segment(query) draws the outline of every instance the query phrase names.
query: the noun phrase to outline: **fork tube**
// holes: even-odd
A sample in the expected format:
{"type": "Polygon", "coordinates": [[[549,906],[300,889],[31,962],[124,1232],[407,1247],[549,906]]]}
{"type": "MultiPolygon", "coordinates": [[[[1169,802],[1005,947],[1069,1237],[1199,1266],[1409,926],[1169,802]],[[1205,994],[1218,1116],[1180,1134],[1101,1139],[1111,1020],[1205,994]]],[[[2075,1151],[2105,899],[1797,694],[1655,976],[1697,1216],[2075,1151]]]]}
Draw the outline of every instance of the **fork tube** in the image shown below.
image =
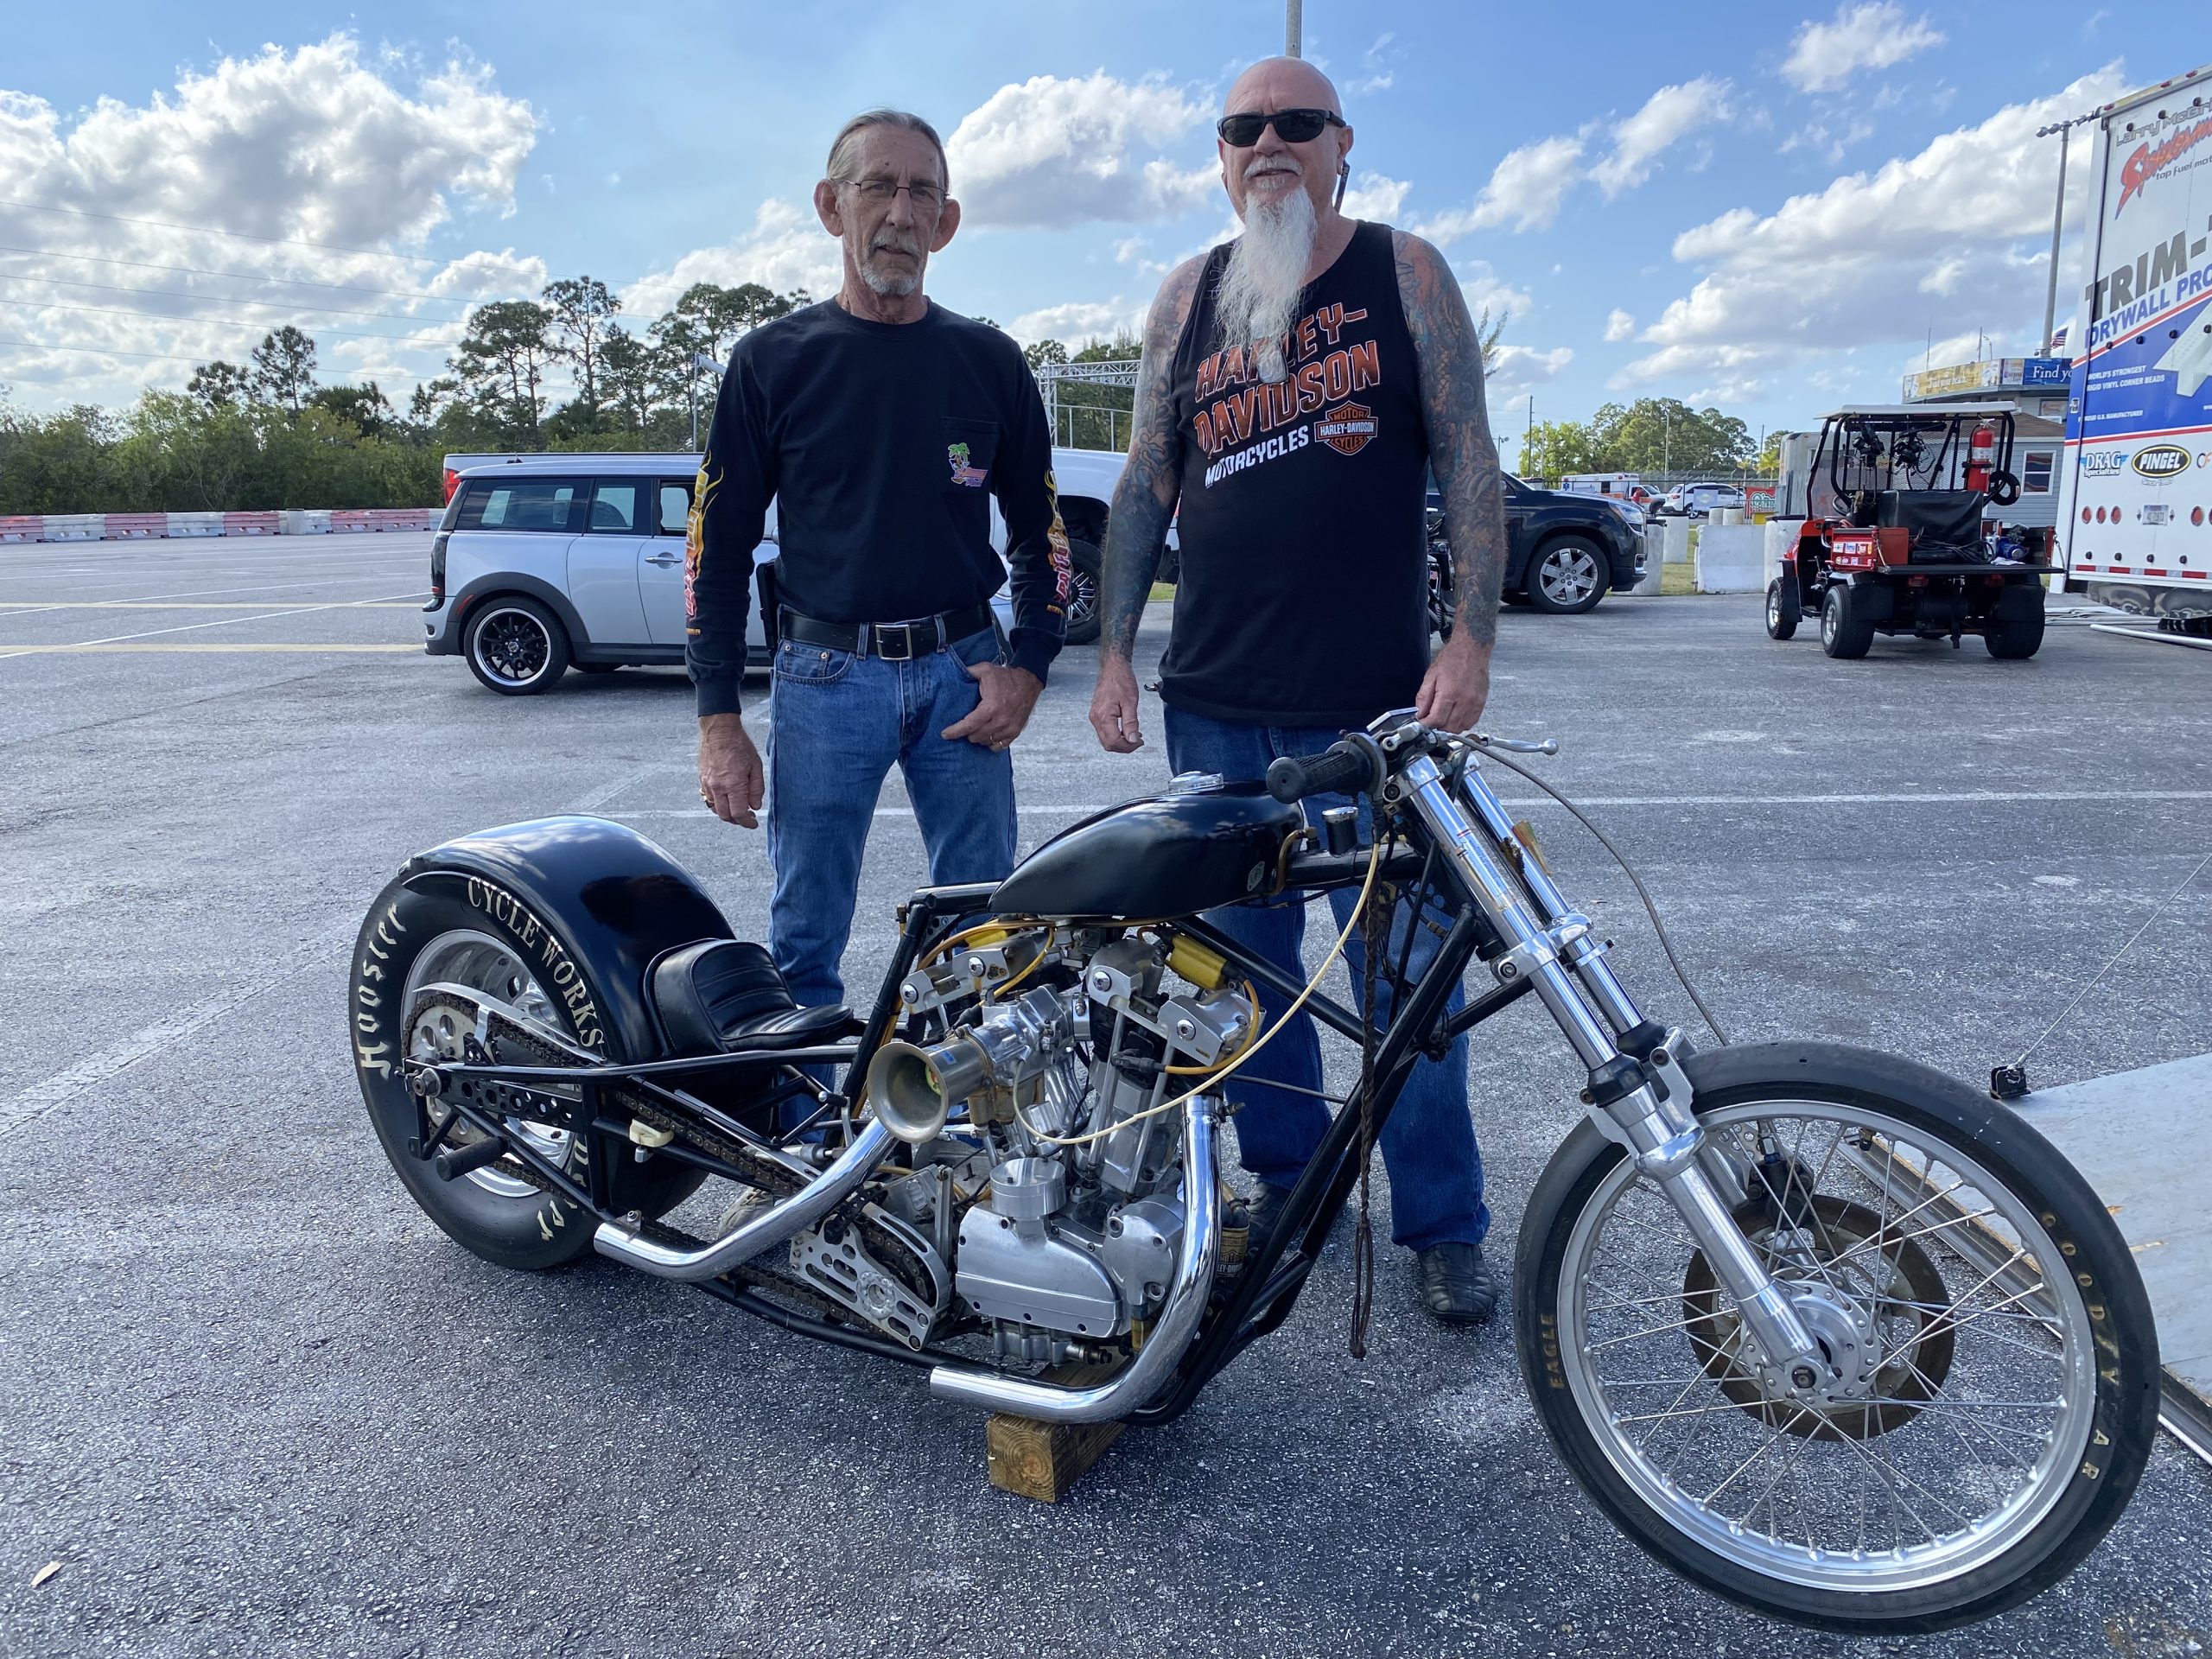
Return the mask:
{"type": "MultiPolygon", "coordinates": [[[[1574,963],[1573,970],[1616,1032],[1625,1035],[1642,1022],[1641,1014],[1603,957],[1590,953],[1574,963]]],[[[1502,843],[1512,837],[1512,821],[1482,774],[1469,766],[1460,778],[1466,798],[1493,836],[1502,843]]],[[[1556,923],[1573,910],[1547,872],[1532,855],[1519,861],[1519,873],[1545,922],[1556,923]]]]}
{"type": "Polygon", "coordinates": [[[1522,950],[1526,976],[1592,1075],[1584,1100],[1629,1147],[1640,1171],[1654,1181],[1681,1217],[1720,1281],[1738,1301],[1749,1333],[1771,1363],[1787,1365],[1815,1353],[1815,1344],[1786,1294],[1760,1260],[1702,1166],[1703,1133],[1686,1098],[1660,1098],[1642,1064],[1622,1054],[1605,1027],[1586,1003],[1573,971],[1561,963],[1552,935],[1533,911],[1482,830],[1471,821],[1433,758],[1422,753],[1406,762],[1398,776],[1433,840],[1448,853],[1510,952],[1522,950]]]}
{"type": "Polygon", "coordinates": [[[1541,958],[1529,971],[1535,989],[1587,1069],[1594,1071],[1622,1058],[1610,1033],[1592,1013],[1566,968],[1556,959],[1544,925],[1516,889],[1514,879],[1478,826],[1469,819],[1433,759],[1421,754],[1406,764],[1400,775],[1430,834],[1458,866],[1509,950],[1525,946],[1537,948],[1541,958]]]}

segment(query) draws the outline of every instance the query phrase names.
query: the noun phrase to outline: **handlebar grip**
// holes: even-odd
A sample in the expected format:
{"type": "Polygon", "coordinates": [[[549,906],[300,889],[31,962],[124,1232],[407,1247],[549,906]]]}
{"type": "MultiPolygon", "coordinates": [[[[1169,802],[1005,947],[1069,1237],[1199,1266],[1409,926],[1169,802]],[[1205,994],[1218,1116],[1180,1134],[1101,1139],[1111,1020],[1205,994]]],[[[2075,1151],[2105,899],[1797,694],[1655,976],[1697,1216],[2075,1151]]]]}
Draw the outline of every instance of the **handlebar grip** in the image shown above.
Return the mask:
{"type": "Polygon", "coordinates": [[[1319,755],[1276,758],[1267,769],[1266,784],[1271,796],[1288,804],[1320,794],[1346,792],[1370,788],[1374,781],[1374,763],[1369,752],[1361,746],[1345,739],[1319,755]]]}

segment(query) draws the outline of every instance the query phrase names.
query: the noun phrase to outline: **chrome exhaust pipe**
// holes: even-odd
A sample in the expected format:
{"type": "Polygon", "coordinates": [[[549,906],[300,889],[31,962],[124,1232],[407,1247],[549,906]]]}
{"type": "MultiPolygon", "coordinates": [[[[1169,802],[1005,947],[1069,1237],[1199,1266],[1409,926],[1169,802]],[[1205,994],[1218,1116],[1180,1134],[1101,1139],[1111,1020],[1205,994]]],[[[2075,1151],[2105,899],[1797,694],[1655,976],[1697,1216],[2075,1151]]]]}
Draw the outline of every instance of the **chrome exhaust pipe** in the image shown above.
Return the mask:
{"type": "Polygon", "coordinates": [[[872,1119],[864,1124],[843,1154],[799,1192],[761,1211],[728,1235],[698,1247],[671,1247],[613,1223],[603,1223],[594,1233],[594,1246],[599,1252],[652,1276],[690,1283],[714,1279],[814,1225],[853,1194],[893,1148],[893,1137],[882,1123],[872,1119]]]}
{"type": "Polygon", "coordinates": [[[1212,1143],[1213,1098],[1201,1096],[1185,1102],[1184,1146],[1185,1224],[1173,1286],[1144,1344],[1128,1366],[1111,1378],[1090,1388],[1068,1389],[969,1368],[940,1365],[931,1372],[930,1392],[939,1398],[1051,1423],[1082,1423],[1119,1420],[1148,1402],[1166,1382],[1189,1347],[1208,1301],[1215,1268],[1220,1222],[1220,1196],[1212,1143]]]}

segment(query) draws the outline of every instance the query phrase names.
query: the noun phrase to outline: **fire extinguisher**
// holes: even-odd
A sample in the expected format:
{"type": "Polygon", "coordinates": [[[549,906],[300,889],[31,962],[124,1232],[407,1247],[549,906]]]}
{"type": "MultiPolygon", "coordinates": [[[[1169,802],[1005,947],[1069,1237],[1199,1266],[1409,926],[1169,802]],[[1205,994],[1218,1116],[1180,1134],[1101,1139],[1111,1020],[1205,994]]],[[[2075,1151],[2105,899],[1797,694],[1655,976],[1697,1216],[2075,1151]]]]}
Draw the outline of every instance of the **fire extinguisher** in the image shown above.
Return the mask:
{"type": "Polygon", "coordinates": [[[1989,487],[1994,460],[1995,434],[1993,428],[1986,424],[1975,427],[1971,435],[1969,455],[1964,479],[1966,490],[1975,493],[1986,493],[1989,487]]]}

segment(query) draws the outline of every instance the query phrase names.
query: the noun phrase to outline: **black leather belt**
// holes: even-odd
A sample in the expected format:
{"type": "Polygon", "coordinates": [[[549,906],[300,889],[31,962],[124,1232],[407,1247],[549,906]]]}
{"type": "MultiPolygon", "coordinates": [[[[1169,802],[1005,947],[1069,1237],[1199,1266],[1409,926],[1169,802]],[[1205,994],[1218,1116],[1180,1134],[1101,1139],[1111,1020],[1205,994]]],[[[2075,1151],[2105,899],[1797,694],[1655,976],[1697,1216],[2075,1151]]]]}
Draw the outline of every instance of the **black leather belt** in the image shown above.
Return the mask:
{"type": "Polygon", "coordinates": [[[864,624],[834,623],[805,617],[786,608],[779,609],[779,637],[800,643],[875,657],[887,661],[903,661],[923,656],[993,626],[993,614],[988,602],[961,610],[902,622],[864,624]]]}

